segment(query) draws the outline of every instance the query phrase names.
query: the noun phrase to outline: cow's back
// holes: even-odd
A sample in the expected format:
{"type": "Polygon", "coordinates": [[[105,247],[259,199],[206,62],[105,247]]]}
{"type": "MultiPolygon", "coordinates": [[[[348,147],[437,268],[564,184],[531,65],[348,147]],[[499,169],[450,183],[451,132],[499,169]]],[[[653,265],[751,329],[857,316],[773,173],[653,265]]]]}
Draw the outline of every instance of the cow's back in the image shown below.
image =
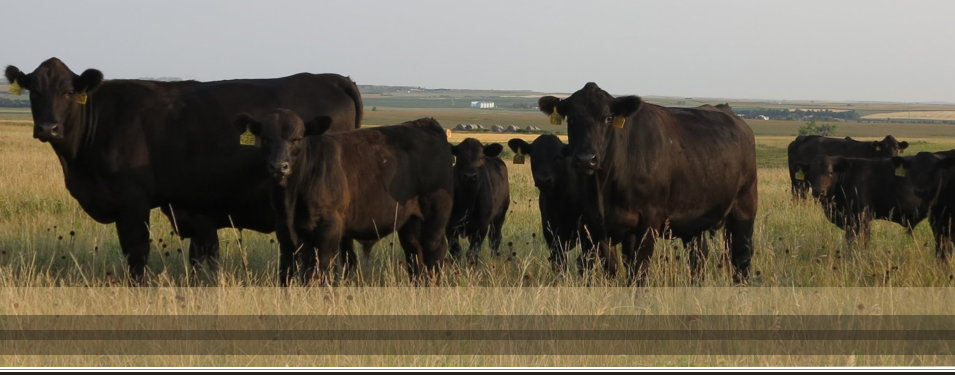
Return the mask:
{"type": "Polygon", "coordinates": [[[149,119],[142,119],[146,141],[150,155],[149,163],[158,182],[157,190],[175,204],[212,212],[237,211],[236,215],[254,218],[261,215],[261,209],[255,209],[246,216],[239,213],[251,205],[262,206],[260,201],[266,201],[269,180],[263,165],[258,161],[260,150],[256,147],[239,144],[239,132],[233,125],[234,116],[241,112],[258,116],[278,106],[291,110],[307,121],[319,116],[332,117],[331,131],[343,131],[357,128],[361,124],[361,98],[351,94],[353,83],[348,78],[335,74],[302,74],[272,79],[242,79],[199,83],[183,87],[169,105],[164,117],[159,114],[149,119]]]}
{"type": "Polygon", "coordinates": [[[421,197],[442,190],[447,191],[449,195],[453,192],[453,182],[451,176],[451,157],[443,128],[436,129],[424,120],[401,125],[376,127],[328,135],[336,143],[341,157],[335,168],[341,168],[348,182],[338,189],[347,189],[349,227],[356,231],[353,235],[358,239],[372,237],[378,227],[377,234],[386,234],[395,223],[395,216],[400,223],[408,216],[421,215],[418,205],[421,197]],[[405,208],[396,213],[397,205],[405,208]]]}
{"type": "Polygon", "coordinates": [[[626,163],[614,165],[618,169],[625,169],[629,163],[651,163],[648,169],[649,173],[638,171],[626,181],[636,181],[634,188],[648,203],[648,210],[657,210],[669,213],[669,217],[676,230],[685,222],[688,232],[695,232],[700,227],[712,227],[719,224],[726,213],[734,204],[741,192],[751,190],[755,194],[756,177],[755,140],[752,130],[745,122],[735,116],[720,110],[657,107],[645,120],[631,126],[635,128],[649,125],[656,128],[652,137],[653,144],[639,142],[632,147],[626,163]]]}

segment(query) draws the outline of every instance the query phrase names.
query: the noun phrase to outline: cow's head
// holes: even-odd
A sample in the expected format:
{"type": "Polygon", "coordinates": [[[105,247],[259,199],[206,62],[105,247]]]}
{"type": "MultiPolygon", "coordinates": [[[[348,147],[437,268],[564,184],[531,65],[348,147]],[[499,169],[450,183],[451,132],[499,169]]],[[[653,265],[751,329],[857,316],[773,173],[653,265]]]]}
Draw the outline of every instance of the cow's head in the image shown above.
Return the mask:
{"type": "Polygon", "coordinates": [[[86,102],[88,94],[93,92],[103,81],[103,74],[97,69],[88,69],[79,75],[72,72],[66,65],[56,58],[52,58],[45,61],[31,73],[24,73],[14,66],[6,66],[5,75],[11,85],[15,83],[23,89],[29,90],[29,94],[34,122],[34,138],[53,144],[62,142],[78,131],[70,125],[70,120],[79,121],[80,109],[86,102]]]}
{"type": "Polygon", "coordinates": [[[519,138],[509,140],[508,145],[514,152],[530,156],[531,171],[535,186],[543,192],[548,192],[560,187],[555,186],[555,183],[560,180],[566,171],[566,158],[563,153],[565,145],[557,136],[548,134],[546,135],[541,135],[530,144],[519,138]]]}
{"type": "Polygon", "coordinates": [[[890,157],[897,156],[905,150],[910,145],[905,141],[900,142],[891,135],[887,135],[883,140],[870,142],[869,146],[872,148],[873,152],[872,156],[877,157],[890,157]]]}
{"type": "Polygon", "coordinates": [[[327,116],[320,116],[306,123],[295,112],[285,109],[276,109],[257,119],[246,113],[237,115],[235,122],[239,135],[247,129],[260,138],[263,152],[267,153],[267,169],[277,183],[281,186],[286,186],[288,177],[303,156],[304,140],[310,136],[318,136],[327,131],[331,123],[331,118],[327,116]]]}
{"type": "Polygon", "coordinates": [[[552,120],[567,119],[569,142],[568,152],[573,159],[575,166],[588,174],[600,169],[600,164],[607,156],[607,147],[615,127],[632,126],[628,118],[636,113],[644,102],[638,96],[628,96],[615,98],[601,89],[595,83],[591,82],[564,100],[551,96],[546,96],[539,99],[539,107],[542,112],[551,116],[552,120]]]}
{"type": "Polygon", "coordinates": [[[452,153],[455,157],[454,174],[461,182],[470,183],[477,182],[480,171],[485,165],[485,157],[496,157],[503,151],[503,146],[496,143],[484,145],[476,139],[472,138],[467,138],[459,144],[451,147],[452,153]]]}
{"type": "Polygon", "coordinates": [[[841,176],[850,166],[850,162],[841,157],[835,156],[822,156],[817,157],[807,166],[799,166],[806,170],[806,180],[810,183],[813,196],[817,198],[825,198],[830,196],[834,193],[833,188],[838,182],[841,176]]]}
{"type": "Polygon", "coordinates": [[[929,200],[934,199],[942,182],[942,177],[943,173],[955,165],[955,157],[936,154],[928,152],[921,152],[913,157],[909,158],[897,156],[891,158],[895,171],[894,173],[896,177],[905,178],[912,186],[916,195],[920,198],[929,200]]]}

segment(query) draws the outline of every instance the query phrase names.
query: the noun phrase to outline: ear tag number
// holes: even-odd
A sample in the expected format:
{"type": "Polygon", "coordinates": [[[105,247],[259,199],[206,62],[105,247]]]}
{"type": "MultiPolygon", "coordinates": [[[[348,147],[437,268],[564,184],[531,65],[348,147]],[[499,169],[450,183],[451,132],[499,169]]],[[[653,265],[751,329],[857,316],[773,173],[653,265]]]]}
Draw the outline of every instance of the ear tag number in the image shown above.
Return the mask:
{"type": "Polygon", "coordinates": [[[240,136],[240,145],[251,146],[255,146],[256,142],[255,135],[247,128],[240,136]]]}
{"type": "Polygon", "coordinates": [[[905,177],[907,173],[906,168],[905,170],[904,166],[900,165],[895,170],[895,176],[900,177],[905,177]]]}
{"type": "Polygon", "coordinates": [[[555,107],[552,112],[549,120],[551,125],[561,125],[562,121],[562,117],[558,111],[556,107],[555,107]]]}
{"type": "Polygon", "coordinates": [[[22,94],[22,87],[18,84],[17,80],[14,80],[9,86],[8,90],[9,92],[10,93],[18,96],[22,94]]]}
{"type": "Polygon", "coordinates": [[[796,171],[794,175],[795,180],[801,181],[805,180],[805,176],[804,172],[800,169],[796,171]]]}
{"type": "Polygon", "coordinates": [[[518,152],[518,153],[514,155],[513,160],[513,164],[524,164],[525,162],[525,155],[521,154],[523,153],[518,152]]]}
{"type": "Polygon", "coordinates": [[[76,103],[83,105],[87,104],[88,96],[86,93],[80,93],[75,95],[75,99],[76,103]]]}
{"type": "Polygon", "coordinates": [[[624,128],[626,121],[626,117],[618,116],[614,117],[613,124],[614,127],[619,128],[624,128]]]}

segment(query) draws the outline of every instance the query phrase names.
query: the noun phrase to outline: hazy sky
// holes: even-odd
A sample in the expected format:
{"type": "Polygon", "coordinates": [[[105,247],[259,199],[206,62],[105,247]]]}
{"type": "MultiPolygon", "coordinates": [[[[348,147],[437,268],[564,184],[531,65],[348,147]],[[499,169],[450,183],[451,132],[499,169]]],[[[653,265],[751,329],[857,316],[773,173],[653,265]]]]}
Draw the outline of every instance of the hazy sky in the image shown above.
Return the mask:
{"type": "Polygon", "coordinates": [[[276,77],[301,72],[333,72],[351,76],[359,84],[406,85],[433,88],[516,89],[572,93],[591,80],[613,94],[741,98],[955,102],[955,1],[804,0],[618,1],[583,0],[557,1],[489,0],[477,1],[328,1],[198,0],[126,1],[29,1],[4,2],[2,65],[13,64],[28,72],[49,57],[58,56],[77,73],[92,67],[102,70],[108,79],[170,76],[206,80],[276,77]]]}

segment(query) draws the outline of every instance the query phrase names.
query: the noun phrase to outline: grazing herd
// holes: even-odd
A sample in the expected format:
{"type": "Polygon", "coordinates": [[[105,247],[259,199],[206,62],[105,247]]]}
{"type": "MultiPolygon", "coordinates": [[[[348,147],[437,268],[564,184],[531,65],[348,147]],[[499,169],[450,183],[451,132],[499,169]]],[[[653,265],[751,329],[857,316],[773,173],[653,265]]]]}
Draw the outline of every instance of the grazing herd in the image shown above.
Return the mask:
{"type": "Polygon", "coordinates": [[[850,243],[868,244],[871,221],[877,219],[898,223],[909,231],[928,216],[935,239],[937,260],[944,261],[952,255],[952,211],[955,206],[955,185],[952,167],[955,163],[955,150],[935,152],[922,152],[910,157],[898,156],[909,146],[906,141],[899,142],[890,135],[881,141],[861,142],[850,138],[838,139],[814,136],[800,136],[789,145],[789,167],[794,199],[804,199],[808,190],[820,201],[827,219],[845,231],[845,238],[850,243]]]}
{"type": "MultiPolygon", "coordinates": [[[[190,239],[190,264],[216,266],[219,252],[217,229],[229,226],[276,234],[280,247],[279,280],[285,286],[296,275],[305,283],[315,276],[325,282],[356,267],[355,240],[368,249],[384,236],[396,231],[411,277],[434,274],[448,254],[475,263],[486,236],[493,254],[498,255],[510,199],[507,167],[499,156],[504,147],[469,138],[456,145],[449,144],[445,130],[435,119],[424,118],[395,125],[360,129],[364,106],[354,81],[336,74],[299,74],[282,78],[168,82],[140,80],[106,80],[96,68],[77,74],[53,57],[28,74],[8,65],[5,74],[13,89],[29,89],[35,139],[51,144],[62,165],[68,191],[96,222],[114,223],[133,281],[143,280],[149,249],[149,210],[159,207],[180,236],[190,239]],[[463,255],[459,238],[468,238],[469,247],[463,255]]],[[[750,272],[757,201],[756,142],[751,128],[726,105],[679,108],[653,105],[636,96],[613,97],[592,82],[566,98],[541,97],[538,107],[555,125],[567,121],[568,145],[553,135],[542,135],[530,143],[518,137],[507,142],[518,158],[529,157],[534,184],[538,188],[542,230],[556,274],[567,270],[567,253],[579,244],[582,252],[577,262],[582,273],[600,264],[611,278],[618,270],[616,247],[620,247],[627,276],[633,285],[644,285],[657,237],[679,237],[687,248],[692,280],[701,281],[703,261],[708,253],[706,237],[722,227],[736,283],[745,283],[750,272]]],[[[800,136],[788,147],[793,196],[805,199],[809,191],[822,202],[827,219],[845,230],[847,240],[866,243],[872,219],[891,220],[910,228],[928,216],[935,234],[939,259],[951,255],[952,197],[955,151],[898,156],[908,145],[890,136],[878,142],[800,136]]]]}

